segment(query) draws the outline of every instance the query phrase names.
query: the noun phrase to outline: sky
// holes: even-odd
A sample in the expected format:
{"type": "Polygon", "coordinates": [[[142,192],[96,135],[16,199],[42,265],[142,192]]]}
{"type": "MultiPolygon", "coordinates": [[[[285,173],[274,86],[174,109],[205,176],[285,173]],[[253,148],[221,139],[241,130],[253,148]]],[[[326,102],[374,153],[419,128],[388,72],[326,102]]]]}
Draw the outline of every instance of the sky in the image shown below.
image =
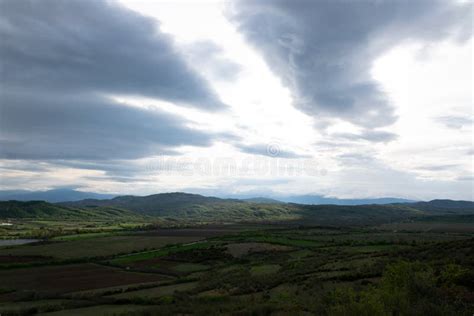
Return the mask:
{"type": "Polygon", "coordinates": [[[472,1],[443,0],[387,1],[378,0],[344,1],[235,0],[231,1],[131,0],[110,1],[84,0],[0,0],[0,190],[40,190],[67,188],[104,193],[145,195],[162,192],[184,191],[212,195],[247,195],[264,196],[312,194],[343,198],[399,197],[424,200],[438,198],[474,200],[473,125],[472,1]]]}

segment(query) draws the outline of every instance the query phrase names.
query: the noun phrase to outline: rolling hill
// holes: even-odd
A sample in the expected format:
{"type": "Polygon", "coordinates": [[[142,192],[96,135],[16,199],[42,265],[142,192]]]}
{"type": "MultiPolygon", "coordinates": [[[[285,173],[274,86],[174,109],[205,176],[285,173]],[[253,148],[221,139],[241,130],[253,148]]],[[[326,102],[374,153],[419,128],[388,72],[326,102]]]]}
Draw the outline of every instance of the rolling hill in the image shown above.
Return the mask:
{"type": "Polygon", "coordinates": [[[443,214],[474,214],[474,202],[470,201],[459,201],[444,199],[437,199],[432,201],[424,202],[408,203],[404,203],[403,205],[425,211],[431,213],[432,215],[443,214]]]}
{"type": "Polygon", "coordinates": [[[384,223],[435,215],[474,214],[473,202],[442,200],[435,200],[428,202],[404,203],[381,205],[374,204],[366,205],[310,205],[287,203],[265,199],[243,200],[218,198],[186,193],[177,192],[157,194],[146,196],[121,196],[110,199],[87,199],[79,201],[65,202],[53,204],[41,201],[20,202],[16,201],[0,202],[0,218],[80,218],[85,219],[106,218],[110,219],[127,218],[162,218],[198,222],[260,222],[264,221],[278,222],[282,221],[302,225],[362,225],[384,223]]]}
{"type": "Polygon", "coordinates": [[[109,207],[79,208],[73,208],[50,203],[43,201],[0,201],[0,218],[7,219],[24,219],[28,218],[43,219],[51,219],[55,220],[59,219],[78,220],[108,220],[121,218],[122,219],[138,219],[143,218],[143,216],[126,210],[109,207]]]}
{"type": "Polygon", "coordinates": [[[260,198],[247,200],[223,199],[192,194],[176,192],[157,194],[143,197],[135,196],[122,196],[107,200],[87,200],[62,203],[60,205],[80,208],[103,207],[116,207],[146,215],[153,216],[204,221],[290,221],[296,224],[356,224],[389,222],[423,215],[424,212],[404,205],[364,205],[352,206],[330,205],[306,205],[287,203],[260,198]]]}
{"type": "MultiPolygon", "coordinates": [[[[268,195],[258,196],[246,194],[242,195],[237,194],[233,195],[226,195],[222,196],[217,193],[218,198],[226,199],[243,200],[258,203],[290,203],[314,205],[324,205],[328,204],[341,205],[356,205],[379,204],[408,203],[413,203],[414,201],[405,199],[388,197],[368,199],[342,199],[334,197],[328,197],[321,195],[294,195],[290,196],[282,195],[268,195]]],[[[66,188],[43,191],[13,190],[0,190],[0,200],[6,201],[11,200],[25,201],[36,200],[41,200],[53,203],[62,202],[78,201],[88,199],[111,199],[117,196],[117,195],[80,191],[66,188]]]]}
{"type": "Polygon", "coordinates": [[[200,195],[177,192],[175,193],[164,193],[145,196],[120,196],[110,199],[87,199],[79,201],[57,203],[60,205],[72,207],[105,207],[103,206],[117,207],[133,211],[139,213],[145,213],[151,215],[172,215],[185,209],[189,209],[198,205],[229,204],[244,204],[245,202],[240,200],[226,199],[222,199],[214,197],[207,197],[200,195]]]}

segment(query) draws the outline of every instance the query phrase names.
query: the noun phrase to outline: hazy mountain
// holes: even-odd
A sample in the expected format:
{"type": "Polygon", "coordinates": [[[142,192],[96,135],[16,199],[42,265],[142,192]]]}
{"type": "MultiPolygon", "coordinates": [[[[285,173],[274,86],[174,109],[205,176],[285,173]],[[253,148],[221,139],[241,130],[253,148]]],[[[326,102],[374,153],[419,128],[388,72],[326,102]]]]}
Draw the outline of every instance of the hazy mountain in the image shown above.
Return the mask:
{"type": "Polygon", "coordinates": [[[327,204],[342,205],[357,205],[380,204],[406,203],[415,202],[416,201],[406,199],[386,197],[381,198],[367,199],[342,199],[329,197],[325,197],[320,195],[297,195],[293,196],[275,196],[276,199],[284,202],[293,203],[315,205],[327,204]]]}
{"type": "Polygon", "coordinates": [[[0,200],[7,201],[11,200],[24,201],[45,201],[53,203],[57,202],[70,201],[77,201],[85,199],[109,199],[114,197],[116,195],[102,194],[88,192],[78,191],[71,189],[52,189],[54,190],[42,191],[12,190],[0,191],[0,200]]]}
{"type": "Polygon", "coordinates": [[[320,195],[301,195],[285,196],[270,194],[267,196],[237,195],[226,195],[222,198],[214,197],[208,197],[197,194],[181,193],[165,193],[146,196],[117,196],[113,195],[79,191],[71,189],[54,189],[46,191],[8,190],[0,191],[0,200],[6,201],[10,200],[25,201],[40,200],[53,203],[62,202],[73,202],[80,201],[80,205],[134,205],[139,209],[148,210],[155,207],[158,201],[160,205],[167,206],[184,203],[190,204],[216,202],[224,200],[231,200],[235,202],[242,201],[252,203],[268,204],[287,203],[291,203],[311,205],[366,205],[375,204],[379,205],[386,204],[408,204],[413,207],[419,209],[428,209],[433,211],[447,209],[460,209],[471,208],[474,203],[469,201],[437,200],[426,202],[420,202],[406,199],[387,197],[368,199],[341,199],[333,197],[327,197],[320,195]]]}
{"type": "Polygon", "coordinates": [[[253,197],[255,198],[250,198],[242,199],[243,201],[252,203],[269,204],[277,204],[286,203],[275,199],[263,197],[253,197]]]}
{"type": "Polygon", "coordinates": [[[338,205],[357,205],[380,204],[407,203],[417,202],[416,201],[408,199],[388,197],[360,199],[342,199],[335,197],[328,197],[321,195],[314,194],[304,195],[283,195],[270,192],[268,193],[260,192],[252,194],[251,193],[235,194],[224,194],[216,191],[204,192],[198,192],[195,193],[221,197],[222,198],[229,198],[250,201],[254,199],[265,201],[265,199],[271,200],[279,202],[313,205],[325,205],[329,204],[338,205]]]}

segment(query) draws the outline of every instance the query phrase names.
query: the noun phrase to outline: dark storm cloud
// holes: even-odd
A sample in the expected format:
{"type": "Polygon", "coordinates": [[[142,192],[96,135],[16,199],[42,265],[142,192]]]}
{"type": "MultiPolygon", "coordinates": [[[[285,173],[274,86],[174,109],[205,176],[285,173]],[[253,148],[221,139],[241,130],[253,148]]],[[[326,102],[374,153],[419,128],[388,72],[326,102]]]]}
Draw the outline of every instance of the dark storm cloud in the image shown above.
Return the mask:
{"type": "Polygon", "coordinates": [[[48,171],[48,164],[44,163],[33,162],[29,161],[11,160],[2,160],[0,164],[0,175],[3,169],[5,171],[11,170],[9,171],[35,172],[41,172],[48,171]]]}
{"type": "Polygon", "coordinates": [[[175,116],[159,110],[148,110],[119,104],[98,96],[81,95],[67,96],[56,95],[52,97],[36,93],[3,93],[0,111],[0,157],[10,159],[131,159],[160,154],[169,154],[174,147],[182,145],[207,146],[211,144],[211,136],[200,131],[186,127],[186,122],[175,116]]]}
{"type": "Polygon", "coordinates": [[[438,40],[446,38],[465,39],[470,35],[472,10],[470,3],[461,4],[444,0],[422,1],[338,1],[238,0],[229,9],[229,17],[252,45],[261,51],[269,66],[291,90],[295,106],[306,113],[321,120],[335,118],[342,119],[367,128],[386,126],[394,122],[396,118],[392,107],[383,93],[371,76],[370,71],[373,60],[392,47],[405,41],[418,40],[425,41],[438,40]]]}
{"type": "Polygon", "coordinates": [[[130,160],[111,159],[107,160],[49,160],[48,162],[52,168],[64,167],[78,169],[104,171],[105,176],[116,177],[120,177],[129,178],[139,176],[147,172],[146,168],[135,160],[130,160]]]}
{"type": "Polygon", "coordinates": [[[122,95],[151,97],[182,105],[208,110],[214,110],[224,107],[202,78],[189,67],[175,47],[171,38],[160,32],[159,27],[151,20],[111,2],[91,0],[77,0],[11,1],[0,1],[0,77],[2,89],[0,96],[0,158],[8,159],[51,160],[81,160],[97,161],[96,166],[106,170],[107,161],[122,159],[134,159],[160,154],[176,154],[175,148],[183,145],[198,146],[209,146],[214,138],[221,138],[217,134],[213,136],[186,126],[188,122],[179,117],[159,110],[134,108],[113,101],[107,97],[111,95],[122,95]]]}
{"type": "Polygon", "coordinates": [[[278,144],[255,144],[251,145],[239,144],[234,145],[245,153],[265,156],[269,157],[282,158],[305,158],[310,157],[307,155],[303,155],[287,150],[281,149],[278,144]]]}
{"type": "Polygon", "coordinates": [[[190,69],[174,46],[171,38],[161,32],[153,20],[140,15],[111,2],[92,0],[47,0],[43,1],[21,0],[5,0],[0,2],[0,58],[2,62],[1,75],[3,89],[22,90],[40,89],[52,93],[59,91],[63,93],[94,93],[126,95],[137,95],[157,98],[184,105],[210,110],[224,107],[202,78],[190,69]]]}

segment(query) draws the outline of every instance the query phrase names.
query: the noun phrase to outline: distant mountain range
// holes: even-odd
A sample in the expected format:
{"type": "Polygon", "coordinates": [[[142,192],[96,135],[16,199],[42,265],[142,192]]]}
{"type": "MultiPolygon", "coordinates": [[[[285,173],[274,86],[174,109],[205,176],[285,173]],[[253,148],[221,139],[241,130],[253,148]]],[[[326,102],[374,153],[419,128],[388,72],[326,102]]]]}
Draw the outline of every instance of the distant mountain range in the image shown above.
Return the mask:
{"type": "MultiPolygon", "coordinates": [[[[408,203],[416,201],[406,199],[385,197],[387,198],[363,199],[343,199],[326,197],[319,195],[306,195],[284,196],[277,195],[267,196],[259,196],[259,197],[244,195],[227,195],[225,198],[237,199],[255,203],[277,203],[279,202],[315,205],[322,204],[347,205],[387,204],[400,203],[408,203]]],[[[6,201],[11,200],[23,201],[40,200],[54,203],[59,202],[78,201],[88,199],[110,199],[116,197],[117,195],[78,191],[71,189],[53,189],[55,190],[41,191],[13,190],[5,191],[0,191],[0,200],[6,201]]]]}
{"type": "Polygon", "coordinates": [[[364,199],[343,199],[326,197],[319,195],[305,195],[283,196],[272,195],[271,197],[261,196],[256,197],[245,195],[229,195],[225,198],[213,197],[208,197],[197,194],[179,193],[165,193],[146,196],[118,196],[110,194],[104,194],[89,192],[79,191],[71,189],[56,189],[45,191],[38,191],[16,190],[0,191],[0,201],[8,201],[12,200],[21,201],[43,201],[54,203],[65,202],[64,204],[69,204],[77,206],[86,206],[90,205],[103,206],[108,206],[112,205],[117,207],[144,204],[154,207],[158,204],[164,207],[176,204],[198,204],[203,203],[228,201],[237,202],[245,202],[255,204],[281,204],[290,203],[306,205],[371,205],[398,204],[412,207],[421,210],[429,209],[432,213],[438,210],[443,213],[447,208],[451,209],[471,207],[466,204],[473,206],[471,201],[462,201],[444,200],[440,199],[427,202],[388,197],[384,198],[364,199]],[[78,202],[70,204],[66,202],[78,202]]]}
{"type": "Polygon", "coordinates": [[[93,193],[91,192],[84,192],[71,189],[52,189],[54,190],[40,191],[16,190],[12,190],[0,191],[0,200],[6,201],[10,200],[25,201],[45,201],[53,203],[59,202],[70,201],[77,201],[85,199],[109,199],[115,197],[115,195],[93,193]]]}
{"type": "Polygon", "coordinates": [[[49,218],[92,219],[97,218],[118,220],[122,218],[158,218],[176,221],[188,221],[204,223],[216,222],[279,222],[283,221],[301,225],[369,225],[397,221],[425,216],[442,215],[474,215],[474,202],[466,201],[436,200],[428,202],[402,203],[379,205],[307,205],[291,203],[284,203],[277,201],[259,198],[254,200],[224,199],[213,197],[206,197],[201,195],[175,192],[158,194],[146,196],[121,196],[110,199],[88,199],[51,204],[43,201],[10,201],[0,202],[0,218],[49,218]]]}
{"type": "MultiPolygon", "coordinates": [[[[239,205],[247,208],[246,204],[255,205],[300,205],[306,207],[318,206],[324,207],[337,204],[314,204],[314,205],[294,203],[286,203],[268,198],[238,199],[223,199],[215,197],[208,197],[196,194],[178,192],[172,193],[164,193],[145,196],[120,196],[110,199],[88,199],[77,201],[63,202],[59,204],[64,206],[82,208],[80,207],[112,207],[130,210],[136,212],[147,214],[161,214],[166,213],[173,214],[187,209],[191,211],[198,208],[203,205],[207,206],[219,206],[239,205]]],[[[469,201],[437,200],[433,200],[428,202],[389,203],[383,204],[389,206],[396,206],[434,213],[454,213],[467,211],[474,212],[474,202],[469,201]]],[[[370,206],[381,207],[380,203],[363,204],[359,206],[370,206]]],[[[355,205],[336,205],[350,207],[355,205]]],[[[384,199],[388,201],[392,199],[384,199]]]]}
{"type": "Polygon", "coordinates": [[[285,196],[277,197],[278,200],[289,203],[293,203],[315,205],[329,204],[340,205],[357,205],[380,204],[406,203],[416,202],[412,200],[398,198],[386,197],[382,198],[366,199],[343,199],[326,197],[318,195],[297,195],[293,196],[285,196]]]}

